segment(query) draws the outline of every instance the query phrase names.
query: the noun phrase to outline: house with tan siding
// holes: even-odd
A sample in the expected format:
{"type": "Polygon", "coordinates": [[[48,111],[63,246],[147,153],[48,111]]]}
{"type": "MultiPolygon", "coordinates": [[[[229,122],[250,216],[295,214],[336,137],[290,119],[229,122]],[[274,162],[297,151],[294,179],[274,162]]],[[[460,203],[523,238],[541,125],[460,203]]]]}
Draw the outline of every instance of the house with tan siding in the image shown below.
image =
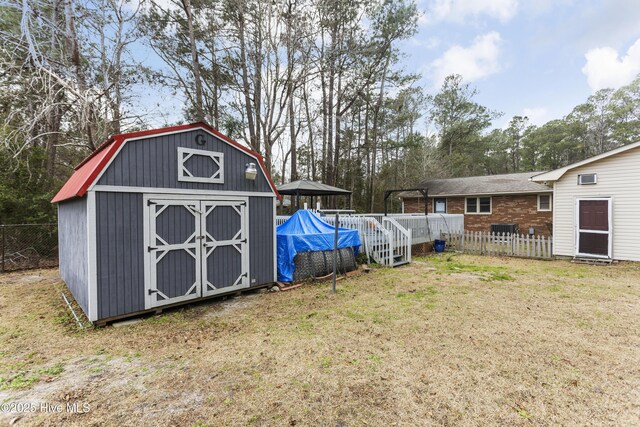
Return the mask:
{"type": "Polygon", "coordinates": [[[419,184],[414,188],[424,188],[427,192],[427,200],[418,192],[404,192],[400,193],[404,213],[439,213],[464,214],[465,230],[489,232],[497,230],[517,230],[518,233],[549,236],[552,231],[553,189],[545,184],[531,181],[532,176],[541,174],[543,172],[527,172],[521,173],[426,180],[419,184]]]}
{"type": "Polygon", "coordinates": [[[554,240],[553,249],[554,255],[581,258],[595,258],[640,261],[640,141],[590,158],[559,169],[534,176],[532,182],[553,185],[553,232],[554,240]]]}

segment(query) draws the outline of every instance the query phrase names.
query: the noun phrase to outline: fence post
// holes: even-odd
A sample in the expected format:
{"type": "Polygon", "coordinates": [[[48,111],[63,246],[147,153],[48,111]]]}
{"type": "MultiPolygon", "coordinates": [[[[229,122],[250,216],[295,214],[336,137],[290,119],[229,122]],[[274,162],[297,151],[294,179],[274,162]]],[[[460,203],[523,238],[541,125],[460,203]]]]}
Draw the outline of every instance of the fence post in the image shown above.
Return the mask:
{"type": "Polygon", "coordinates": [[[478,232],[480,233],[481,247],[481,254],[486,254],[487,250],[487,242],[489,239],[489,235],[487,234],[485,239],[485,234],[482,232],[478,232]]]}
{"type": "Polygon", "coordinates": [[[6,233],[6,226],[4,225],[0,225],[2,228],[2,238],[1,259],[1,265],[2,271],[4,274],[5,270],[5,263],[6,233]]]}
{"type": "Polygon", "coordinates": [[[510,247],[511,252],[510,253],[512,257],[514,254],[514,239],[515,235],[514,233],[510,233],[509,235],[510,239],[510,243],[511,249],[510,247]]]}
{"type": "Polygon", "coordinates": [[[478,232],[480,237],[481,247],[481,254],[485,254],[486,252],[486,242],[485,240],[488,240],[488,236],[487,234],[487,239],[485,239],[484,234],[485,233],[479,232],[478,232]]]}

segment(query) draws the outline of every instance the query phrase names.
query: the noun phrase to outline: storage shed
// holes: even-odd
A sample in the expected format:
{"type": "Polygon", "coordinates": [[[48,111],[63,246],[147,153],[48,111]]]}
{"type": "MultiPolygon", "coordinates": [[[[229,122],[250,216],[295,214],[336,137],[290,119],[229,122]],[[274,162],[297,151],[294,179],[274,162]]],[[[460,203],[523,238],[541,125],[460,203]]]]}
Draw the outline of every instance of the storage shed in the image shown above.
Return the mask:
{"type": "Polygon", "coordinates": [[[58,204],[60,274],[90,321],[100,323],[159,308],[276,282],[275,201],[279,196],[260,155],[239,144],[203,123],[191,124],[113,136],[82,162],[51,202],[58,204]]]}

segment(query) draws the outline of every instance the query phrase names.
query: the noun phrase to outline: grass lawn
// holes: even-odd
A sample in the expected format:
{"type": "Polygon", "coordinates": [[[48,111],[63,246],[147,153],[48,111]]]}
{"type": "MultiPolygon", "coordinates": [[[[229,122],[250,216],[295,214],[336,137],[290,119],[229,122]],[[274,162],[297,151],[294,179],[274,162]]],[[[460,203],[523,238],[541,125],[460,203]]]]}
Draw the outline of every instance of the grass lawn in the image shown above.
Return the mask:
{"type": "MultiPolygon", "coordinates": [[[[197,305],[148,318],[132,326],[78,331],[59,297],[64,287],[53,269],[0,276],[0,403],[70,403],[89,404],[89,413],[23,413],[15,425],[178,425],[182,426],[235,425],[640,425],[640,265],[628,263],[605,267],[572,264],[568,262],[446,255],[415,260],[413,264],[396,269],[380,269],[338,282],[339,293],[331,295],[330,284],[308,285],[288,292],[251,294],[224,301],[197,305]]],[[[0,413],[0,424],[19,415],[0,413]]]]}

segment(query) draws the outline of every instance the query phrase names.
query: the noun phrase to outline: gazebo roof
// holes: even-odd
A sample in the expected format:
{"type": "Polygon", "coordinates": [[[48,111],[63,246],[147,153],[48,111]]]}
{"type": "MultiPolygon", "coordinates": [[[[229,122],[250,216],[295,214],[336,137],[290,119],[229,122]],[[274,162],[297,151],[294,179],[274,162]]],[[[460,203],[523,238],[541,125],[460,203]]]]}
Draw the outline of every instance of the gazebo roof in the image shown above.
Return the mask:
{"type": "Polygon", "coordinates": [[[282,195],[318,196],[319,195],[350,195],[352,192],[348,190],[342,189],[318,182],[305,180],[299,180],[284,184],[277,187],[278,192],[282,195]]]}

